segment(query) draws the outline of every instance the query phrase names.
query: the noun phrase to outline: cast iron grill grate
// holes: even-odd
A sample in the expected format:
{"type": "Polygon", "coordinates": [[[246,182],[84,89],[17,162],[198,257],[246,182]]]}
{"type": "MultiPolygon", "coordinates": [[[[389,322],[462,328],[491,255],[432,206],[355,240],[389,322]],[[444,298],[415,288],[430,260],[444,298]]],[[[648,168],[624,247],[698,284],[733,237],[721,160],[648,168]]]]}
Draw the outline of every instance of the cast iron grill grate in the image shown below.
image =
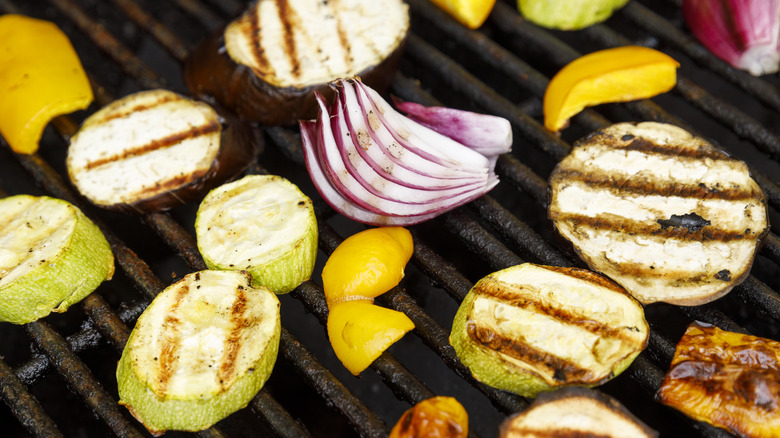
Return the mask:
{"type": "MultiPolygon", "coordinates": [[[[429,104],[437,102],[508,117],[516,133],[513,153],[499,159],[500,185],[487,196],[431,222],[412,227],[416,251],[403,283],[380,299],[381,304],[405,312],[418,327],[371,366],[360,378],[353,378],[333,357],[322,327],[327,311],[317,275],[282,300],[283,330],[279,358],[271,379],[249,406],[198,436],[385,436],[407,406],[435,394],[455,395],[470,412],[471,436],[495,436],[500,420],[526,407],[528,400],[476,383],[446,342],[453,313],[473,282],[492,271],[526,261],[558,265],[580,265],[570,249],[556,237],[546,216],[547,175],[578,137],[615,121],[652,120],[674,123],[714,141],[747,162],[769,199],[771,219],[777,224],[780,139],[772,128],[780,110],[777,77],[755,78],[732,69],[697,44],[685,30],[675,2],[632,2],[606,23],[576,33],[549,32],[522,21],[511,3],[499,3],[485,26],[476,32],[464,29],[425,0],[410,0],[413,30],[391,92],[402,98],[429,104]],[[560,139],[541,127],[541,98],[550,76],[581,53],[626,43],[653,45],[681,61],[680,78],[674,92],[651,100],[583,111],[560,139]]],[[[92,207],[71,188],[63,167],[67,140],[83,116],[59,118],[45,135],[39,155],[17,157],[4,144],[0,151],[0,196],[23,193],[52,195],[78,204],[105,232],[117,257],[118,275],[69,312],[23,326],[0,325],[0,394],[8,409],[0,409],[5,436],[149,436],[116,400],[115,366],[130,330],[144,306],[174,278],[205,267],[197,251],[192,231],[196,205],[136,218],[100,211],[92,207]]],[[[0,0],[0,13],[17,12],[54,21],[69,34],[90,75],[99,105],[139,89],[163,87],[186,93],[180,79],[179,64],[196,42],[219,28],[245,6],[243,2],[210,0],[155,2],[148,0],[48,0],[20,1],[0,0]]],[[[649,347],[626,372],[600,389],[614,396],[664,436],[729,436],[723,431],[692,421],[652,400],[671,358],[676,341],[690,320],[703,320],[727,329],[780,339],[780,306],[779,285],[780,241],[770,232],[748,280],[722,300],[701,307],[681,308],[660,304],[646,308],[653,331],[649,347]]],[[[334,214],[318,197],[305,172],[298,133],[290,128],[262,128],[266,146],[252,172],[284,175],[317,201],[321,237],[318,267],[344,237],[362,228],[334,214]]]]}

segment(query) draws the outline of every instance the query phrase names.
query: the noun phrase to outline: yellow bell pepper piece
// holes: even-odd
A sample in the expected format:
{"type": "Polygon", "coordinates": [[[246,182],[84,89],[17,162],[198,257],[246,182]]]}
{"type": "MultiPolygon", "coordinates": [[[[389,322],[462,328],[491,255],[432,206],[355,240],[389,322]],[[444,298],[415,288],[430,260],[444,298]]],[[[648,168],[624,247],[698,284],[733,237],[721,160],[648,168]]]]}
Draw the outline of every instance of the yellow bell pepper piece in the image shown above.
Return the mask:
{"type": "Polygon", "coordinates": [[[404,268],[413,253],[413,240],[409,231],[401,227],[385,227],[365,230],[347,238],[335,249],[323,268],[322,275],[323,287],[329,310],[327,325],[328,336],[337,356],[349,371],[357,375],[365,369],[386,349],[414,327],[413,322],[403,313],[373,305],[374,298],[386,292],[398,284],[404,275],[404,268]]]}
{"type": "Polygon", "coordinates": [[[389,347],[414,328],[414,324],[404,313],[381,307],[365,301],[353,301],[340,303],[330,308],[327,323],[327,329],[329,338],[336,355],[343,364],[352,374],[357,375],[364,370],[389,347]]]}
{"type": "Polygon", "coordinates": [[[421,401],[403,414],[391,431],[389,438],[421,438],[426,437],[449,438],[466,438],[468,434],[468,415],[465,409],[454,397],[437,396],[421,401]]]}
{"type": "Polygon", "coordinates": [[[495,0],[430,0],[435,4],[453,17],[462,24],[470,29],[475,29],[481,26],[487,18],[495,4],[495,0]]]}
{"type": "Polygon", "coordinates": [[[411,257],[413,250],[413,241],[409,231],[401,227],[384,227],[369,229],[358,233],[344,240],[331,255],[323,269],[322,275],[324,292],[329,305],[342,301],[360,299],[371,300],[397,285],[403,277],[405,266],[411,257]]]}
{"type": "Polygon", "coordinates": [[[93,99],[92,89],[78,57],[67,36],[54,23],[18,15],[11,14],[0,16],[0,133],[16,153],[32,154],[36,151],[44,128],[55,117],[88,107],[93,99]]]}
{"type": "Polygon", "coordinates": [[[671,57],[657,50],[639,46],[626,46],[594,52],[581,57],[568,64],[553,77],[548,86],[544,98],[544,122],[547,129],[556,132],[567,126],[570,118],[580,112],[586,107],[611,102],[623,102],[647,98],[669,91],[676,83],[676,73],[679,63],[671,57]]]}

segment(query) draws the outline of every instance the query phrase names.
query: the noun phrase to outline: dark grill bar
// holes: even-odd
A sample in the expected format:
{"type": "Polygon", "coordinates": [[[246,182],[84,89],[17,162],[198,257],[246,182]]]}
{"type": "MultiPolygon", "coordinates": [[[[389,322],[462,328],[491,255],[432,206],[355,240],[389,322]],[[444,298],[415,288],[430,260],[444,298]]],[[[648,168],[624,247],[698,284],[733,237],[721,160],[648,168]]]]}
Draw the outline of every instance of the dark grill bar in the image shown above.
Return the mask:
{"type": "MultiPolygon", "coordinates": [[[[491,194],[430,222],[412,228],[416,250],[403,283],[377,300],[382,305],[406,313],[417,328],[380,357],[360,378],[353,378],[334,358],[323,329],[328,313],[318,276],[282,298],[283,327],[279,358],[270,381],[245,409],[199,435],[212,437],[267,436],[386,436],[397,418],[410,405],[435,394],[454,395],[469,409],[472,438],[495,436],[500,420],[527,407],[528,400],[478,383],[456,357],[447,340],[454,311],[475,281],[490,272],[526,261],[563,266],[582,265],[570,248],[560,242],[545,217],[548,200],[547,175],[579,136],[619,120],[653,120],[674,123],[726,146],[733,155],[745,159],[770,200],[770,218],[776,219],[780,198],[777,175],[780,139],[773,127],[780,107],[777,78],[755,78],[731,68],[701,47],[684,29],[672,5],[633,1],[607,23],[582,31],[575,42],[569,34],[542,30],[521,20],[512,2],[499,2],[484,28],[469,32],[425,0],[409,0],[413,22],[401,70],[394,79],[392,92],[401,98],[427,104],[445,104],[492,113],[509,119],[517,135],[512,154],[499,158],[498,169],[502,182],[491,194]],[[541,127],[541,99],[551,75],[582,52],[629,43],[646,43],[693,60],[696,65],[685,65],[674,93],[658,99],[584,110],[560,138],[541,127]],[[717,89],[686,75],[700,70],[740,89],[739,100],[714,94],[717,89]],[[743,109],[742,98],[759,102],[743,109]]],[[[0,148],[0,197],[18,193],[47,194],[76,203],[105,231],[119,267],[115,278],[69,311],[23,327],[0,325],[0,336],[10,342],[0,347],[0,395],[9,409],[0,409],[0,424],[12,423],[9,435],[66,436],[77,435],[149,436],[145,429],[116,403],[115,365],[139,313],[170,281],[205,267],[192,234],[196,204],[136,218],[101,211],[88,205],[71,187],[62,165],[68,138],[75,132],[84,114],[57,119],[43,140],[40,154],[27,157],[12,154],[3,142],[0,148]]],[[[219,28],[246,5],[239,1],[59,0],[20,2],[0,0],[0,13],[17,12],[55,21],[68,33],[87,68],[100,106],[134,90],[163,87],[184,93],[177,67],[197,41],[219,28]]],[[[770,232],[750,277],[727,297],[708,305],[686,309],[662,304],[646,308],[652,331],[650,344],[629,369],[600,390],[615,396],[664,436],[731,436],[726,432],[689,419],[653,401],[682,330],[692,320],[702,320],[729,330],[779,339],[780,240],[770,232]]],[[[316,201],[320,230],[320,264],[344,238],[363,227],[343,220],[320,200],[305,172],[297,129],[263,127],[266,148],[249,172],[279,174],[295,182],[316,201]]]]}

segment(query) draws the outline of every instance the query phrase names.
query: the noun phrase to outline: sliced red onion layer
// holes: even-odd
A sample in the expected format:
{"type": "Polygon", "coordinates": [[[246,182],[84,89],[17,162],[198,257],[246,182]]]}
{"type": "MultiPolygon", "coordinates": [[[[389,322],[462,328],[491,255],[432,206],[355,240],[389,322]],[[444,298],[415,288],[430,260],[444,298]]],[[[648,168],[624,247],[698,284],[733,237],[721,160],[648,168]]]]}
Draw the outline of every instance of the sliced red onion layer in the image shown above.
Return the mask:
{"type": "MultiPolygon", "coordinates": [[[[300,122],[303,146],[307,169],[320,194],[338,212],[357,221],[373,225],[411,225],[425,221],[473,200],[491,190],[498,182],[494,169],[497,156],[510,151],[512,139],[508,120],[457,110],[457,120],[462,129],[446,128],[440,133],[398,113],[377,93],[355,78],[335,82],[336,99],[330,107],[321,95],[317,95],[320,112],[317,120],[300,122]],[[484,138],[479,142],[477,125],[481,123],[496,126],[506,122],[506,128],[482,130],[484,138]]],[[[433,116],[439,121],[432,125],[441,127],[447,122],[433,116]]]]}
{"type": "Polygon", "coordinates": [[[780,0],[684,0],[682,8],[686,23],[696,37],[711,51],[734,67],[747,71],[756,76],[777,72],[780,62],[780,0]]]}

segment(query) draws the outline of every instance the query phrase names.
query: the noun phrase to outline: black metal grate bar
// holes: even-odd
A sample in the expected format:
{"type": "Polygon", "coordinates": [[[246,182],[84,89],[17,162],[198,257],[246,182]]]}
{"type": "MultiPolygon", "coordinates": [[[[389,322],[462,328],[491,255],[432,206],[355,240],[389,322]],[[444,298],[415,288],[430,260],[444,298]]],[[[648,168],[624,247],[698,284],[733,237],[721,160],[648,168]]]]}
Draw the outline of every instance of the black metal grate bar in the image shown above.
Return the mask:
{"type": "Polygon", "coordinates": [[[22,425],[26,428],[28,432],[34,436],[42,438],[47,437],[65,437],[57,426],[45,411],[36,398],[29,393],[25,384],[18,379],[14,373],[13,369],[6,364],[3,360],[0,360],[0,395],[22,425]]]}

